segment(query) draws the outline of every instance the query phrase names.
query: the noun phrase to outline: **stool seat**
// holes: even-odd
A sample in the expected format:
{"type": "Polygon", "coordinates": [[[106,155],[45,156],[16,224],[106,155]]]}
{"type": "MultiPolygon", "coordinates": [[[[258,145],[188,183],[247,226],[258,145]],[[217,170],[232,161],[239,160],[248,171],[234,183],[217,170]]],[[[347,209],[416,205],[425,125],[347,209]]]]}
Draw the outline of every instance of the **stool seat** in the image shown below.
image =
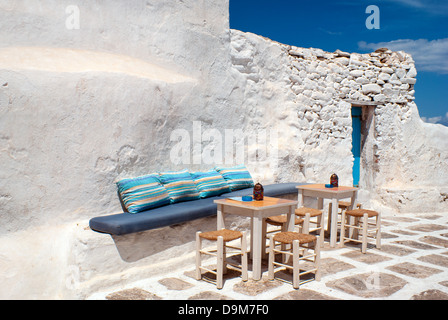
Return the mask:
{"type": "Polygon", "coordinates": [[[300,244],[304,244],[316,241],[317,237],[313,235],[307,234],[303,234],[295,232],[281,232],[276,234],[275,234],[273,239],[278,242],[284,243],[287,244],[291,244],[294,240],[298,240],[300,244]]]}
{"type": "MultiPolygon", "coordinates": [[[[339,208],[343,210],[347,210],[350,207],[351,203],[346,201],[339,201],[338,204],[339,208]]],[[[356,206],[358,209],[361,209],[361,204],[360,203],[356,204],[356,206]]]]}
{"type": "Polygon", "coordinates": [[[295,214],[299,216],[305,216],[308,212],[310,215],[310,217],[314,217],[322,215],[322,211],[317,209],[305,207],[300,207],[302,208],[295,209],[295,214]]]}
{"type": "MultiPolygon", "coordinates": [[[[273,216],[266,218],[266,222],[272,225],[281,226],[283,226],[287,221],[287,216],[285,215],[280,215],[276,216],[273,216]]],[[[303,223],[304,220],[303,219],[295,218],[295,225],[303,223]]]]}
{"type": "Polygon", "coordinates": [[[372,210],[362,209],[353,209],[355,210],[350,210],[346,211],[346,215],[357,217],[362,217],[365,215],[363,214],[368,214],[368,217],[373,217],[378,216],[378,212],[372,210]]]}
{"type": "Polygon", "coordinates": [[[212,241],[217,241],[218,237],[220,236],[222,237],[224,242],[232,241],[238,239],[242,237],[242,233],[240,231],[234,230],[223,229],[219,230],[199,233],[199,237],[212,241]]]}
{"type": "Polygon", "coordinates": [[[350,202],[343,201],[339,201],[338,204],[339,208],[347,209],[351,204],[350,202]]]}

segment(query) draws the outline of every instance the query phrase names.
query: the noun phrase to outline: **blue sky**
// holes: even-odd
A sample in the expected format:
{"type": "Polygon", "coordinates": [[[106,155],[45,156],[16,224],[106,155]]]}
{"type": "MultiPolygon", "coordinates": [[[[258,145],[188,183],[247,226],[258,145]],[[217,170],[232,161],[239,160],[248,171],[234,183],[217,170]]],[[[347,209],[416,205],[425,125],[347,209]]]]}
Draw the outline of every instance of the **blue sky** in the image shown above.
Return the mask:
{"type": "Polygon", "coordinates": [[[230,27],[236,29],[261,35],[282,43],[303,47],[313,47],[332,52],[338,49],[343,51],[364,53],[371,52],[380,47],[387,47],[395,51],[402,50],[412,54],[418,71],[415,97],[420,115],[427,122],[440,123],[448,126],[448,100],[446,96],[448,92],[448,0],[323,0],[319,1],[297,0],[230,0],[230,27]],[[366,19],[371,15],[365,11],[370,4],[378,6],[380,13],[380,29],[370,29],[366,28],[366,19]]]}

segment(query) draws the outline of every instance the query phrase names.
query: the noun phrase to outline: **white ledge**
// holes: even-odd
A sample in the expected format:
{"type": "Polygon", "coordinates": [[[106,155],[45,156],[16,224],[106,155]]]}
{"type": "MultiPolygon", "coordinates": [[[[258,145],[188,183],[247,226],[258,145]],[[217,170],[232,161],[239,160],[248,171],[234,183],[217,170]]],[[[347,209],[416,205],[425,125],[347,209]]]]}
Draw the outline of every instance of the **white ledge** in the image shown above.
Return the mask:
{"type": "Polygon", "coordinates": [[[138,59],[129,56],[93,51],[64,48],[21,47],[8,47],[6,48],[0,48],[0,69],[13,70],[34,70],[50,72],[61,72],[74,73],[95,72],[118,73],[169,83],[190,82],[196,81],[195,79],[175,72],[160,66],[138,59]]]}

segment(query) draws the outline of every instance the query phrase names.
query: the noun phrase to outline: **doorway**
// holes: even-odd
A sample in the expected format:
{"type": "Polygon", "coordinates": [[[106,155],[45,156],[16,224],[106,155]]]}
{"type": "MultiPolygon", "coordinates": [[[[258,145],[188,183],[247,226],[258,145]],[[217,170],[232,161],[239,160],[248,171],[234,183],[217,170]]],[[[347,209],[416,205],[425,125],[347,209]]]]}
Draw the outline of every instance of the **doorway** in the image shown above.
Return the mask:
{"type": "Polygon", "coordinates": [[[360,174],[361,164],[361,131],[362,111],[362,107],[351,107],[352,125],[353,130],[352,133],[352,152],[354,159],[352,174],[353,174],[353,187],[359,187],[360,174]]]}

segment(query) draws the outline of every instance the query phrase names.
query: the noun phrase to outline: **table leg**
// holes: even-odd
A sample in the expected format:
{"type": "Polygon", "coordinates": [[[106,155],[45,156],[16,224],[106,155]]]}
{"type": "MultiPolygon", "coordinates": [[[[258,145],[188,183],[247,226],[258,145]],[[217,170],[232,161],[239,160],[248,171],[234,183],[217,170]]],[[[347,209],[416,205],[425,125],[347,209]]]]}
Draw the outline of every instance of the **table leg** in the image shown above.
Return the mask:
{"type": "Polygon", "coordinates": [[[253,255],[254,249],[253,249],[254,231],[254,216],[250,217],[250,249],[249,256],[252,261],[253,259],[253,255]]]}
{"type": "Polygon", "coordinates": [[[261,250],[262,254],[262,259],[266,259],[266,245],[267,223],[265,218],[263,218],[262,221],[262,233],[261,237],[262,241],[261,240],[262,248],[261,250]]]}
{"type": "Polygon", "coordinates": [[[287,231],[294,231],[295,229],[295,205],[291,206],[288,214],[287,215],[287,231]]]}
{"type": "Polygon", "coordinates": [[[338,215],[337,217],[338,211],[338,199],[336,198],[332,198],[331,201],[331,206],[332,208],[331,213],[330,212],[328,213],[331,214],[330,238],[330,247],[333,248],[336,246],[337,234],[337,227],[338,215]]]}
{"type": "Polygon", "coordinates": [[[217,230],[222,230],[220,229],[225,228],[225,217],[224,210],[224,206],[220,204],[218,204],[217,207],[217,230]]]}
{"type": "Polygon", "coordinates": [[[303,190],[299,189],[298,190],[298,202],[297,207],[300,208],[304,206],[304,201],[303,190]]]}
{"type": "Polygon", "coordinates": [[[264,219],[258,216],[253,216],[253,232],[251,238],[253,238],[253,251],[252,255],[253,259],[253,280],[261,280],[261,271],[262,241],[266,239],[261,239],[262,235],[262,220],[264,219]]]}
{"type": "Polygon", "coordinates": [[[357,198],[357,191],[354,191],[351,198],[351,203],[349,208],[348,209],[348,210],[352,210],[355,209],[357,198]]]}
{"type": "Polygon", "coordinates": [[[323,198],[317,198],[317,209],[319,210],[323,210],[323,206],[324,200],[323,198]]]}

